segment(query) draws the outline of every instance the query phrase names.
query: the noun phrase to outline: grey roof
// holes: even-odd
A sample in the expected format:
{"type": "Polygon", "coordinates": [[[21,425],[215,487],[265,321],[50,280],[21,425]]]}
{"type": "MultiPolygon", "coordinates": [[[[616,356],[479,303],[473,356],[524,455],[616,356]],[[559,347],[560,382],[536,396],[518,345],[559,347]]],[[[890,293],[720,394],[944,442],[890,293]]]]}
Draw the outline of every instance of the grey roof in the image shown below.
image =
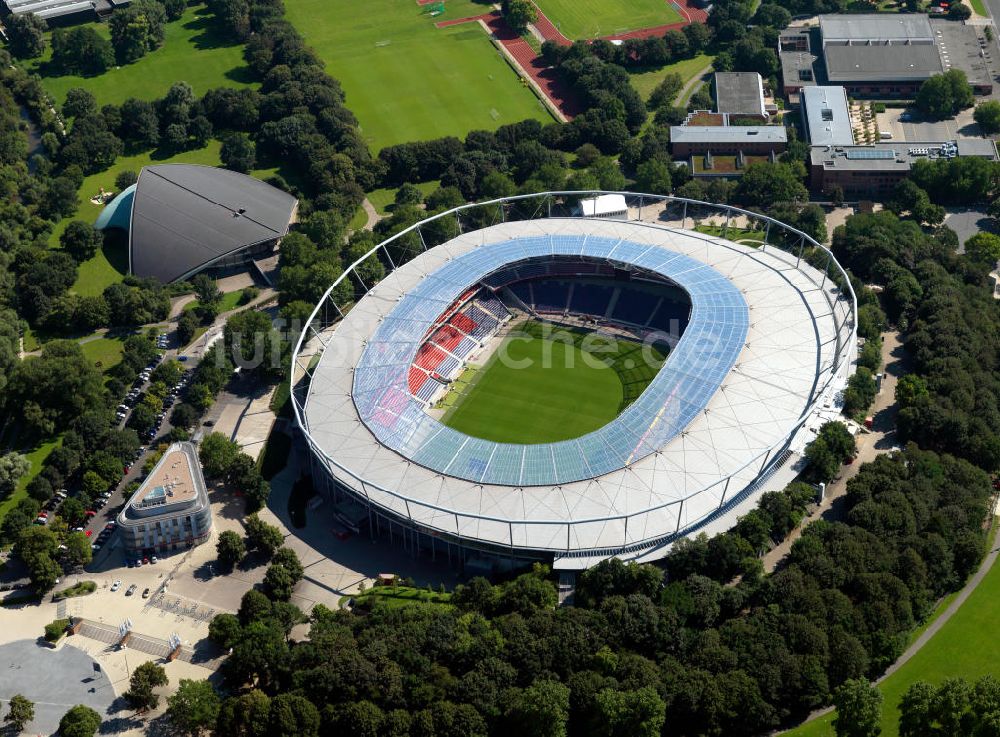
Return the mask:
{"type": "Polygon", "coordinates": [[[827,170],[908,171],[916,160],[940,158],[940,149],[944,146],[957,144],[957,155],[962,156],[974,156],[997,160],[997,152],[993,142],[987,139],[960,139],[956,142],[905,142],[881,143],[868,146],[812,146],[810,153],[810,161],[813,166],[821,166],[827,170]]]}
{"type": "Polygon", "coordinates": [[[181,164],[147,166],[140,172],[133,203],[130,230],[129,258],[131,273],[143,277],[155,277],[166,283],[189,276],[230,254],[251,246],[279,238],[287,232],[297,204],[296,198],[253,177],[220,168],[181,164]]]}
{"type": "Polygon", "coordinates": [[[43,19],[57,17],[81,12],[94,10],[94,2],[90,0],[4,0],[4,3],[11,14],[20,15],[31,13],[43,19]]]}
{"type": "Polygon", "coordinates": [[[933,41],[933,35],[927,14],[910,14],[901,13],[897,14],[846,14],[820,15],[819,22],[825,44],[832,40],[898,42],[920,40],[933,41]]]}
{"type": "Polygon", "coordinates": [[[828,80],[832,82],[883,81],[904,81],[923,80],[944,71],[940,55],[936,46],[928,44],[912,45],[827,45],[824,50],[828,80]]]}
{"type": "Polygon", "coordinates": [[[805,123],[807,136],[810,142],[815,145],[852,145],[854,141],[848,106],[847,96],[844,88],[839,86],[816,86],[812,87],[804,87],[801,93],[802,118],[805,123]]]}
{"type": "Polygon", "coordinates": [[[723,113],[757,115],[766,115],[762,76],[755,72],[719,72],[714,75],[714,81],[717,112],[723,113]]]}
{"type": "Polygon", "coordinates": [[[755,142],[787,143],[787,132],[784,126],[776,125],[774,126],[671,126],[670,131],[671,143],[732,143],[755,142]]]}

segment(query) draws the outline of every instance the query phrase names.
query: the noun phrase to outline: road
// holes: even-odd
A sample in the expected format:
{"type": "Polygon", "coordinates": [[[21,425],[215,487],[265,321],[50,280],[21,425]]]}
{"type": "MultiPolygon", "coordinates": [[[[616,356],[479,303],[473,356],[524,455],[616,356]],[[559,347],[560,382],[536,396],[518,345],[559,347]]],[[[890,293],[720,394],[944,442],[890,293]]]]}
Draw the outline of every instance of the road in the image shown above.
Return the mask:
{"type": "Polygon", "coordinates": [[[848,482],[859,473],[861,466],[896,446],[895,425],[897,408],[895,400],[896,383],[905,371],[903,348],[898,331],[883,333],[882,357],[885,377],[871,410],[873,421],[872,431],[857,436],[857,457],[851,465],[842,466],[841,474],[828,485],[823,502],[777,546],[767,553],[762,560],[766,572],[773,572],[787,556],[796,540],[800,537],[807,526],[818,519],[837,519],[841,511],[837,501],[845,495],[848,482]]]}
{"type": "MultiPolygon", "coordinates": [[[[161,426],[156,435],[147,445],[147,450],[129,465],[129,470],[118,484],[107,504],[86,524],[85,529],[91,533],[91,539],[95,540],[107,523],[115,519],[125,502],[125,490],[131,482],[140,480],[143,476],[142,468],[151,453],[172,431],[169,408],[163,418],[161,426]]],[[[159,323],[159,327],[167,332],[168,346],[163,355],[163,360],[175,359],[182,356],[188,359],[182,363],[186,369],[193,368],[214,340],[220,335],[229,316],[250,306],[258,307],[275,296],[274,289],[264,288],[256,300],[247,305],[219,314],[204,335],[186,347],[177,345],[175,322],[159,323]]],[[[210,422],[216,419],[222,407],[237,399],[224,390],[202,420],[210,422]]],[[[102,562],[118,550],[118,538],[113,534],[94,558],[94,562],[102,562]]],[[[140,387],[142,391],[148,390],[149,382],[144,382],[140,387]]],[[[144,332],[149,326],[143,326],[139,332],[144,332]]]]}

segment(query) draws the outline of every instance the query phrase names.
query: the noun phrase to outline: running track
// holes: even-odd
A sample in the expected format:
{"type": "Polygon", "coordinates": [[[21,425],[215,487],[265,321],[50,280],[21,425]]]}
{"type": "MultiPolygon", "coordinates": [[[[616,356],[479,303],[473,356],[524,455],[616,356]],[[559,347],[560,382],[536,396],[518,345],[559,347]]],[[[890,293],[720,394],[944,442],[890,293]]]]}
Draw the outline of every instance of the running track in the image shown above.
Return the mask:
{"type": "MultiPolygon", "coordinates": [[[[540,55],[504,21],[499,12],[495,12],[438,22],[435,27],[443,28],[473,22],[483,22],[494,37],[542,91],[553,105],[560,110],[568,120],[582,112],[582,106],[569,87],[558,76],[554,69],[546,65],[540,55]]],[[[669,30],[682,28],[692,22],[705,22],[707,15],[704,10],[694,6],[692,0],[676,0],[671,2],[688,20],[655,27],[634,30],[624,34],[609,36],[605,40],[621,40],[662,36],[669,30]]],[[[545,39],[566,46],[572,44],[536,6],[537,19],[534,25],[545,39]]],[[[417,0],[419,4],[424,5],[435,0],[417,0]]]]}

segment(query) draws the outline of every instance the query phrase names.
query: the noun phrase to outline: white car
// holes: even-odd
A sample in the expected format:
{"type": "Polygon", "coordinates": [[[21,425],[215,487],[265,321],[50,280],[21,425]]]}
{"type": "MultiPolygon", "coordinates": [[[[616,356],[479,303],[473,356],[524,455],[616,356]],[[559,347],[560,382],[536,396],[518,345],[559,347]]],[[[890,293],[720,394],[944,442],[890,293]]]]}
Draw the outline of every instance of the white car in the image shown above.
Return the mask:
{"type": "Polygon", "coordinates": [[[110,591],[113,592],[117,592],[120,588],[123,582],[119,579],[116,579],[112,584],[110,591]]]}

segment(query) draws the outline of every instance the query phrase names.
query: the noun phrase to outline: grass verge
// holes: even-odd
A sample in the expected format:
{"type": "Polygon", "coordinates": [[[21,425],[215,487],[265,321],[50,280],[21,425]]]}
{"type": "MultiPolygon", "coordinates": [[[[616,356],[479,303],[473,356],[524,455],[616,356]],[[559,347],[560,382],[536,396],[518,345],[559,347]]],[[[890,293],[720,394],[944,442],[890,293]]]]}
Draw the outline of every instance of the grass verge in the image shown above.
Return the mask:
{"type": "Polygon", "coordinates": [[[92,593],[97,589],[96,581],[87,580],[53,593],[52,600],[57,601],[69,598],[84,596],[92,593]]]}
{"type": "Polygon", "coordinates": [[[355,595],[342,597],[339,602],[343,605],[348,599],[353,599],[355,607],[370,608],[378,602],[392,608],[398,608],[418,604],[441,606],[451,608],[451,593],[441,593],[419,588],[403,586],[378,586],[355,595]]]}

